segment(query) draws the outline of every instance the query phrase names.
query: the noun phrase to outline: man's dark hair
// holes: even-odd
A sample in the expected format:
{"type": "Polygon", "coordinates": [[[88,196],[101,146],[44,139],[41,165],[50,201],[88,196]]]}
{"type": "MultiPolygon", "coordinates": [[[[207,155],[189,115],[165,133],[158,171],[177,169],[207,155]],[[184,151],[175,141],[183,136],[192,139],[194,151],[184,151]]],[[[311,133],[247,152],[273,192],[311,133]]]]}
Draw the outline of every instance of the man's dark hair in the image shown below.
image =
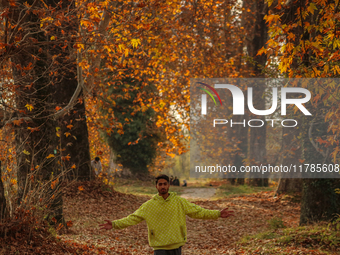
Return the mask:
{"type": "Polygon", "coordinates": [[[169,177],[168,176],[163,174],[164,175],[160,175],[154,179],[156,179],[156,186],[157,184],[159,179],[165,179],[169,184],[169,177]]]}
{"type": "Polygon", "coordinates": [[[98,161],[101,159],[99,157],[95,157],[95,161],[99,162],[98,161]]]}

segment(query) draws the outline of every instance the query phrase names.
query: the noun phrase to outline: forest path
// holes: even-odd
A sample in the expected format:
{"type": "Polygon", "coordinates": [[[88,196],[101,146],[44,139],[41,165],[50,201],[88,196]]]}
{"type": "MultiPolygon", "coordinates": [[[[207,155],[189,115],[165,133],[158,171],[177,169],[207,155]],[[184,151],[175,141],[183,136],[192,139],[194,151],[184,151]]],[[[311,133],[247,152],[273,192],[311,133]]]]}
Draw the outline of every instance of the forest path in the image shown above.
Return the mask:
{"type": "MultiPolygon", "coordinates": [[[[184,194],[191,198],[197,199],[194,203],[204,208],[214,210],[220,210],[227,207],[234,212],[234,216],[228,219],[208,220],[202,220],[187,218],[188,240],[187,244],[183,246],[183,254],[191,255],[248,254],[238,249],[237,244],[244,236],[257,234],[267,230],[269,226],[268,221],[274,217],[281,217],[287,227],[299,226],[300,206],[274,197],[272,192],[266,192],[222,198],[217,200],[203,199],[215,194],[215,188],[208,187],[206,188],[188,188],[184,194]]],[[[85,245],[94,250],[101,249],[100,254],[142,255],[153,254],[152,249],[148,243],[148,231],[145,221],[125,229],[105,231],[99,229],[99,224],[103,224],[105,219],[113,220],[122,218],[132,213],[151,197],[149,196],[136,196],[113,191],[104,190],[89,183],[75,185],[64,194],[64,213],[66,221],[72,222],[72,227],[64,234],[59,237],[64,241],[85,245]]]]}
{"type": "Polygon", "coordinates": [[[213,197],[216,193],[217,189],[215,188],[187,188],[180,196],[187,199],[209,199],[213,197]]]}

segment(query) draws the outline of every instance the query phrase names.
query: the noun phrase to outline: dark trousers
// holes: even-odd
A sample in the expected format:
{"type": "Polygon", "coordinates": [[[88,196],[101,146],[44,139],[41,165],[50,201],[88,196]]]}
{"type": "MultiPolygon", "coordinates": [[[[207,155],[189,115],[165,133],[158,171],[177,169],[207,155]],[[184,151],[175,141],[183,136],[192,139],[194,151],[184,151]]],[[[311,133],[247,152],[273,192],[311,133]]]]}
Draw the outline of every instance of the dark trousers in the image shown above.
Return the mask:
{"type": "Polygon", "coordinates": [[[178,247],[180,248],[169,250],[154,250],[154,255],[179,255],[183,254],[181,252],[181,247],[178,247]]]}

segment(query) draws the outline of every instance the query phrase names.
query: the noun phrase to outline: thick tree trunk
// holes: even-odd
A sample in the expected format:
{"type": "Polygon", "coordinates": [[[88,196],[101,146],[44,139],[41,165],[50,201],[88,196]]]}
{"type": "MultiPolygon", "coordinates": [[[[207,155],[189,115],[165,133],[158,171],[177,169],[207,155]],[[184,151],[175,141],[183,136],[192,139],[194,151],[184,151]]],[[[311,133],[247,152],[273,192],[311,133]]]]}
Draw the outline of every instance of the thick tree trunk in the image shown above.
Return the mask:
{"type": "MultiPolygon", "coordinates": [[[[303,225],[315,222],[333,220],[340,214],[340,198],[339,194],[336,194],[335,189],[340,187],[340,179],[336,178],[332,179],[311,179],[303,179],[303,185],[301,206],[300,225],[303,225]]],[[[309,134],[308,130],[310,127],[310,122],[303,123],[305,131],[304,134],[303,147],[305,163],[314,164],[334,164],[332,157],[328,157],[327,150],[332,151],[334,147],[330,146],[327,148],[319,144],[319,149],[321,149],[327,154],[323,154],[319,151],[311,144],[310,139],[314,140],[318,137],[323,137],[327,134],[328,124],[323,121],[327,110],[325,108],[323,113],[320,109],[318,111],[319,117],[316,117],[314,127],[309,134]]],[[[319,175],[315,174],[315,178],[319,175]]]]}
{"type": "Polygon", "coordinates": [[[340,179],[304,179],[303,185],[303,189],[301,206],[300,225],[305,225],[311,223],[326,220],[324,221],[332,220],[338,217],[340,210],[340,199],[339,194],[335,194],[335,189],[340,187],[340,179]]]}
{"type": "MultiPolygon", "coordinates": [[[[262,56],[257,56],[257,52],[266,44],[267,38],[267,27],[264,19],[265,13],[263,12],[265,2],[263,0],[259,1],[253,1],[249,3],[244,2],[246,10],[249,7],[255,14],[255,24],[250,23],[249,25],[253,27],[253,33],[251,42],[247,44],[247,49],[249,56],[253,58],[255,63],[252,66],[254,76],[258,78],[263,77],[262,70],[266,63],[267,59],[265,54],[260,55],[262,56]]],[[[261,119],[264,123],[263,127],[250,128],[250,146],[249,157],[252,163],[253,159],[255,161],[251,164],[256,164],[256,162],[266,163],[266,122],[264,116],[256,116],[256,119],[261,119]]],[[[263,96],[265,91],[265,87],[263,86],[254,87],[253,95],[257,99],[253,101],[255,109],[261,110],[265,110],[265,100],[263,100],[263,96]]],[[[264,179],[254,178],[250,183],[257,186],[268,186],[268,179],[264,179]]]]}
{"type": "MultiPolygon", "coordinates": [[[[70,100],[77,86],[77,66],[73,43],[77,35],[78,26],[74,2],[65,1],[60,4],[52,0],[48,0],[43,3],[35,3],[34,8],[43,8],[47,5],[55,8],[51,15],[56,13],[63,14],[67,12],[67,18],[62,19],[61,14],[58,26],[48,26],[48,32],[43,29],[44,25],[40,20],[37,13],[30,11],[26,13],[27,9],[23,4],[23,0],[12,12],[12,23],[16,24],[21,21],[21,27],[13,37],[24,39],[16,48],[16,54],[12,56],[14,81],[17,88],[17,100],[16,105],[19,111],[18,116],[31,118],[30,122],[22,122],[16,130],[16,144],[18,171],[18,202],[26,202],[25,198],[29,191],[38,188],[38,180],[41,185],[46,184],[48,188],[43,191],[49,211],[49,219],[51,224],[64,223],[62,207],[63,202],[61,194],[58,189],[68,170],[74,170],[69,176],[83,180],[89,180],[91,175],[89,146],[85,113],[85,107],[80,97],[78,104],[64,116],[56,120],[53,115],[59,107],[64,107],[70,100]]],[[[29,6],[35,1],[28,1],[29,6]]],[[[46,8],[44,12],[50,11],[46,8]]]]}
{"type": "Polygon", "coordinates": [[[4,218],[6,217],[6,201],[4,188],[2,180],[2,173],[1,160],[0,163],[0,221],[4,218]]]}
{"type": "Polygon", "coordinates": [[[278,195],[284,193],[289,193],[302,192],[302,187],[303,181],[302,179],[294,178],[280,178],[277,189],[276,190],[275,195],[278,195]]]}

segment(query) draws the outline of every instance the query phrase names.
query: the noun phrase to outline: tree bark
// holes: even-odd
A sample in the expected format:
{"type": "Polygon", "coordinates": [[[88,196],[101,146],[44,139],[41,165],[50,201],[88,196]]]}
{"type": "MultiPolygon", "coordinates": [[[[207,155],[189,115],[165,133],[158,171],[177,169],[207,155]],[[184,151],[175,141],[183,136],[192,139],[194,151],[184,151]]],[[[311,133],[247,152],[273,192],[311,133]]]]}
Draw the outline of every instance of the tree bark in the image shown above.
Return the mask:
{"type": "Polygon", "coordinates": [[[2,180],[2,173],[1,160],[0,163],[0,221],[4,218],[6,217],[6,203],[5,192],[2,180]]]}
{"type": "Polygon", "coordinates": [[[65,1],[60,4],[52,0],[48,0],[43,3],[32,0],[27,2],[36,12],[27,9],[23,1],[17,2],[17,6],[11,9],[12,15],[11,23],[22,29],[14,30],[10,38],[18,38],[22,40],[17,45],[11,58],[13,65],[13,74],[17,96],[16,104],[18,117],[29,118],[30,122],[22,122],[16,130],[16,144],[18,171],[18,202],[24,202],[29,190],[37,189],[37,180],[42,184],[49,184],[51,188],[44,193],[48,200],[48,207],[50,211],[49,218],[51,224],[64,223],[62,207],[63,202],[61,194],[58,190],[61,182],[67,174],[67,170],[74,169],[70,177],[89,181],[91,172],[89,146],[84,104],[81,97],[78,98],[79,102],[65,115],[61,115],[56,118],[54,116],[58,108],[68,105],[78,85],[76,55],[73,46],[78,35],[78,20],[74,2],[65,1]],[[58,25],[50,25],[45,29],[40,17],[41,13],[45,13],[51,10],[45,8],[45,4],[54,8],[50,15],[62,14],[58,25]],[[66,12],[67,19],[63,16],[66,12]]]}
{"type": "MultiPolygon", "coordinates": [[[[248,25],[252,27],[251,42],[248,43],[247,46],[248,55],[254,60],[254,64],[250,64],[252,70],[255,77],[259,78],[264,76],[262,73],[262,68],[265,66],[267,59],[265,54],[258,56],[257,53],[261,48],[265,46],[267,39],[267,27],[264,19],[265,13],[263,12],[265,3],[263,0],[260,1],[244,2],[246,4],[245,9],[250,9],[254,14],[254,26],[250,20],[248,25]]],[[[250,128],[250,146],[249,157],[253,165],[257,162],[266,163],[266,122],[264,116],[256,116],[256,119],[261,119],[264,123],[263,127],[250,128]]],[[[259,110],[265,109],[265,101],[263,97],[265,90],[265,86],[258,86],[254,88],[253,94],[255,99],[257,100],[253,100],[255,108],[259,110]]],[[[254,178],[250,183],[257,186],[268,186],[268,178],[264,179],[254,178]]]]}

